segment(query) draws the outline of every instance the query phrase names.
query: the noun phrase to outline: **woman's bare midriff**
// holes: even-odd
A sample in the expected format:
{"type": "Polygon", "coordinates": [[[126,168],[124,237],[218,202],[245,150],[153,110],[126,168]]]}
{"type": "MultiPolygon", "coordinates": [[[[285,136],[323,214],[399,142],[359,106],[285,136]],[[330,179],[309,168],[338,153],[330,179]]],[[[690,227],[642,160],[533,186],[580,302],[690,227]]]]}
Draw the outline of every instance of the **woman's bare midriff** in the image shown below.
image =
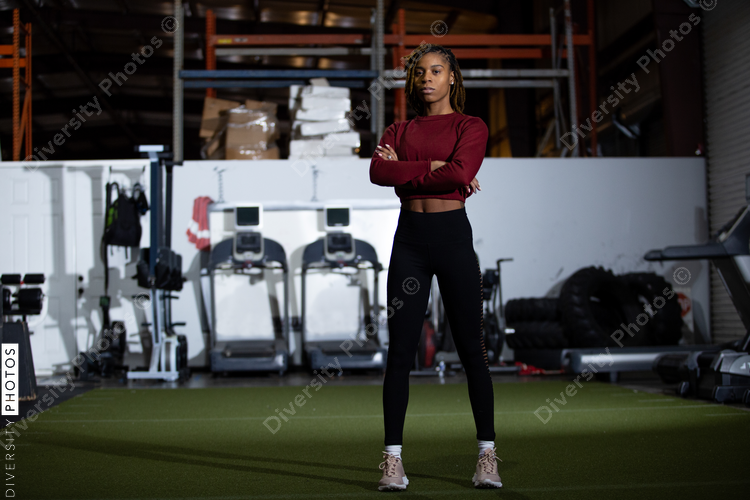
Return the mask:
{"type": "Polygon", "coordinates": [[[401,209],[417,212],[441,212],[460,209],[464,207],[464,202],[457,200],[451,200],[432,198],[427,198],[423,199],[415,199],[402,201],[401,209]]]}

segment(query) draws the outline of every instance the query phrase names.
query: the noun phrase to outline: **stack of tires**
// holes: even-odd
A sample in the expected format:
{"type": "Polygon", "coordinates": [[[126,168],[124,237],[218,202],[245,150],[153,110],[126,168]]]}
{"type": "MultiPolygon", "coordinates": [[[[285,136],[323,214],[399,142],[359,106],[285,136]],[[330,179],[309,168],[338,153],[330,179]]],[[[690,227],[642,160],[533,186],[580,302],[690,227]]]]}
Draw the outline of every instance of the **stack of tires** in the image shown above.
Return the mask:
{"type": "Polygon", "coordinates": [[[525,357],[528,350],[576,348],[657,346],[676,345],[682,336],[681,308],[671,287],[663,278],[653,273],[633,273],[616,276],[609,270],[598,267],[587,267],[576,272],[564,283],[559,298],[526,298],[509,300],[504,308],[507,326],[514,329],[516,333],[507,335],[506,344],[517,352],[516,361],[524,361],[517,356],[525,357]],[[623,325],[629,327],[626,332],[623,325]]]}
{"type": "Polygon", "coordinates": [[[567,348],[569,344],[562,327],[559,300],[555,298],[522,298],[508,301],[505,307],[505,315],[507,326],[515,330],[514,334],[506,335],[506,343],[513,349],[556,349],[567,348]]]}

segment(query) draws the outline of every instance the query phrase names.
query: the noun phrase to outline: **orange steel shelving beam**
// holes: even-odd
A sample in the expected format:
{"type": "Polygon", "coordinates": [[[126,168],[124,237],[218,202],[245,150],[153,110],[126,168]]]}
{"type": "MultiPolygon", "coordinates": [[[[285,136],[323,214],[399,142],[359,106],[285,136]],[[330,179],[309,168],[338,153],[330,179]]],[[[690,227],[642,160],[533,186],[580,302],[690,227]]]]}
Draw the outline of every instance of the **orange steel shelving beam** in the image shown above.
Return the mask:
{"type": "MultiPolygon", "coordinates": [[[[216,33],[216,18],[214,12],[209,9],[206,13],[206,40],[213,40],[216,33]]],[[[215,43],[207,43],[206,50],[206,70],[216,70],[216,64],[215,43]]],[[[206,97],[217,98],[216,89],[208,88],[206,91],[206,97]]]]}
{"type": "Polygon", "coordinates": [[[25,157],[32,155],[32,128],[31,124],[32,110],[32,92],[31,23],[21,24],[19,9],[14,9],[13,16],[14,23],[13,32],[13,45],[0,45],[0,56],[12,56],[11,58],[5,57],[0,59],[0,68],[13,68],[13,74],[13,161],[20,161],[22,143],[25,147],[25,157]],[[25,57],[21,57],[21,38],[23,34],[25,39],[25,57]],[[21,110],[20,96],[22,83],[25,89],[23,105],[21,110]],[[25,69],[24,77],[21,77],[21,68],[25,69]]]}

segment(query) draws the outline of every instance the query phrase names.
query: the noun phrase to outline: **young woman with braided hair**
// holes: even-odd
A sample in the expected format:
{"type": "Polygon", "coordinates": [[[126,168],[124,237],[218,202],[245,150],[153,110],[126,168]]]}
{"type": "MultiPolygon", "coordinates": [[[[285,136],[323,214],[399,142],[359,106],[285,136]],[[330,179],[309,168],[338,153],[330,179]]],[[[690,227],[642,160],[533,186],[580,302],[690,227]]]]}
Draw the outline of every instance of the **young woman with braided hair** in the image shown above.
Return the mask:
{"type": "Polygon", "coordinates": [[[488,136],[487,127],[481,119],[463,114],[465,91],[459,66],[452,52],[441,46],[429,45],[417,49],[407,58],[406,99],[417,115],[414,119],[392,124],[384,133],[371,161],[370,178],[374,184],[393,187],[401,200],[401,208],[388,271],[387,294],[389,309],[388,321],[390,340],[383,392],[385,443],[383,474],[378,486],[381,491],[406,489],[408,482],[401,458],[402,438],[409,393],[409,373],[416,355],[429,296],[432,277],[436,275],[457,351],[467,376],[469,396],[476,427],[480,455],[472,481],[476,487],[501,487],[494,446],[494,394],[483,337],[483,305],[481,273],[474,249],[472,229],[464,207],[464,200],[481,189],[476,176],[484,157],[488,136]]]}

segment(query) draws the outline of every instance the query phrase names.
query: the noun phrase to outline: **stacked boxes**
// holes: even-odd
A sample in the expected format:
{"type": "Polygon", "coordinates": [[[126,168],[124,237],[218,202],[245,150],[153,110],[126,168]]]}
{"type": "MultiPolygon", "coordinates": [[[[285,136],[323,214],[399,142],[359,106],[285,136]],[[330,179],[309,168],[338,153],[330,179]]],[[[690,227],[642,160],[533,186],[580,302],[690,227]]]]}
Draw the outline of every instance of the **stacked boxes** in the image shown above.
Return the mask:
{"type": "Polygon", "coordinates": [[[200,137],[208,139],[202,149],[202,157],[209,159],[279,159],[279,150],[274,141],[279,137],[275,103],[247,100],[244,105],[238,102],[206,97],[200,133],[200,137]]]}
{"type": "Polygon", "coordinates": [[[230,109],[241,106],[241,102],[207,97],[204,101],[204,106],[199,137],[205,141],[201,150],[201,156],[205,159],[223,159],[225,155],[224,140],[224,133],[226,129],[227,121],[227,115],[222,113],[230,109]]]}
{"type": "Polygon", "coordinates": [[[326,79],[313,79],[311,86],[290,85],[289,109],[293,120],[291,131],[290,150],[289,159],[297,159],[307,157],[317,157],[358,158],[360,143],[359,133],[353,131],[352,124],[348,118],[351,109],[350,92],[349,88],[328,86],[326,79]]]}

